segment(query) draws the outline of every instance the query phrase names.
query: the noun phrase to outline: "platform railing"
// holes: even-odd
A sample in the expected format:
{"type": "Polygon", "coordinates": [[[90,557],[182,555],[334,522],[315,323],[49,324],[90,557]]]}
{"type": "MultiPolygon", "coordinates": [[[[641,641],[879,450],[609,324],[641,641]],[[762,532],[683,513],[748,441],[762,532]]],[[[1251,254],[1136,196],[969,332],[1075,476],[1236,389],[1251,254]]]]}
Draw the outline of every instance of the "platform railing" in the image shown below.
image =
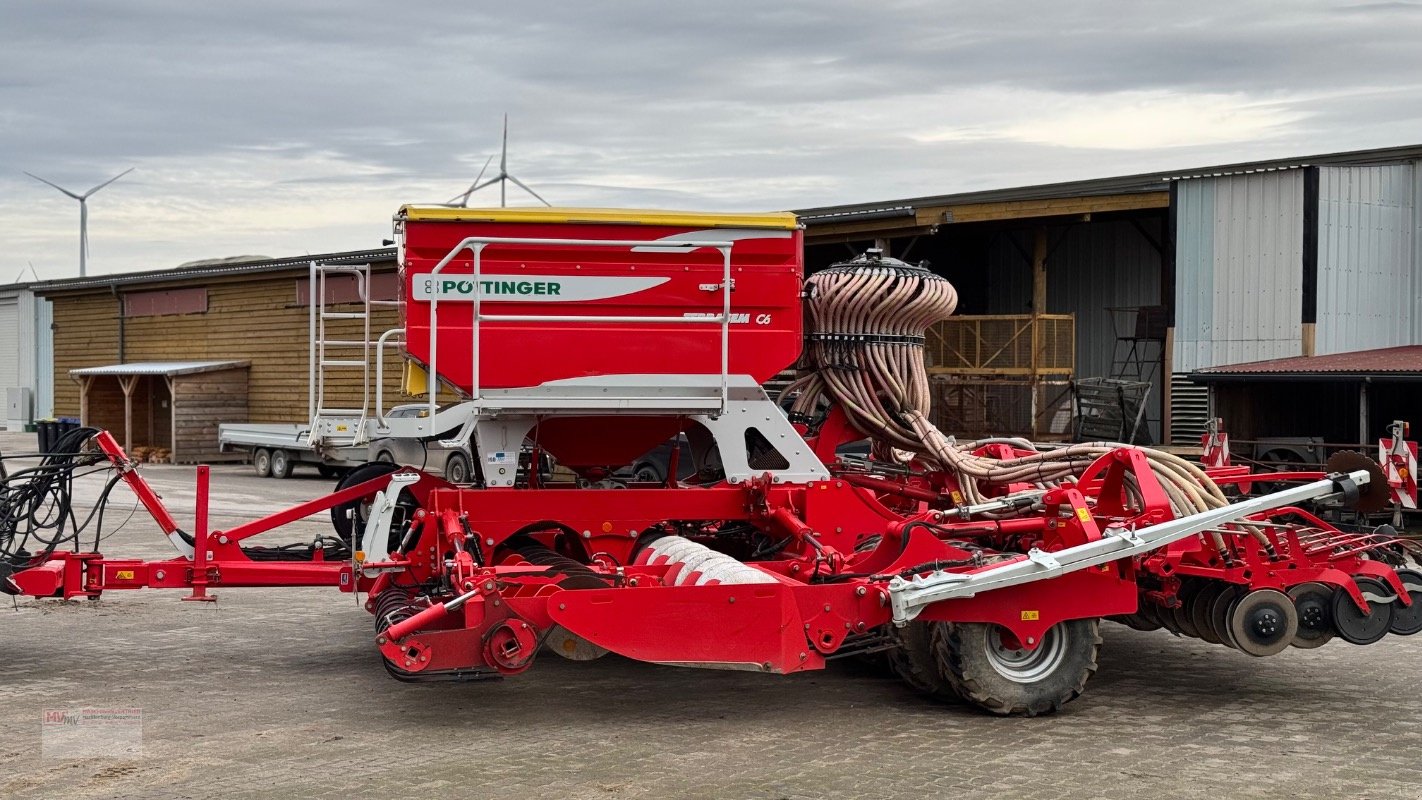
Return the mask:
{"type": "MultiPolygon", "coordinates": [[[[642,240],[566,239],[509,237],[468,237],[457,244],[429,273],[432,278],[440,274],[466,249],[473,254],[473,303],[471,329],[471,362],[470,401],[478,403],[481,397],[479,367],[481,322],[557,322],[689,324],[720,324],[720,410],[725,411],[729,398],[729,326],[731,318],[731,252],[734,242],[717,240],[661,242],[642,240]],[[571,246],[585,247],[636,248],[641,251],[656,250],[689,254],[696,249],[713,248],[722,254],[723,269],[721,314],[715,316],[685,317],[650,315],[610,315],[484,314],[482,310],[482,293],[481,284],[483,250],[492,245],[571,246]]],[[[439,295],[436,291],[430,298],[429,341],[429,413],[432,419],[438,410],[437,403],[439,377],[437,327],[439,295]]],[[[640,400],[645,398],[612,397],[602,396],[600,401],[640,400]]]]}

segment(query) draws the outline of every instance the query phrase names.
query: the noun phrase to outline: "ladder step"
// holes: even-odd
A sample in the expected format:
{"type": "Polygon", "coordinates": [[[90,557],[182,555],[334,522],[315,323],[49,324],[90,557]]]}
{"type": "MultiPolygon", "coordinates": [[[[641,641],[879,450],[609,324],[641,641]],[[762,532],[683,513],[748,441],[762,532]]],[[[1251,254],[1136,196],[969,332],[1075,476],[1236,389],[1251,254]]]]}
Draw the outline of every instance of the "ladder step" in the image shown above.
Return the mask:
{"type": "Polygon", "coordinates": [[[331,312],[321,311],[321,319],[339,320],[344,319],[363,319],[366,315],[362,312],[331,312]]]}
{"type": "Polygon", "coordinates": [[[365,367],[368,363],[363,360],[323,360],[319,363],[323,367],[347,367],[351,368],[358,367],[365,367]]]}
{"type": "Polygon", "coordinates": [[[317,410],[317,417],[360,417],[366,414],[365,409],[340,408],[321,408],[317,410]]]}
{"type": "Polygon", "coordinates": [[[318,344],[328,346],[359,347],[364,347],[374,343],[361,340],[318,340],[318,344]]]}

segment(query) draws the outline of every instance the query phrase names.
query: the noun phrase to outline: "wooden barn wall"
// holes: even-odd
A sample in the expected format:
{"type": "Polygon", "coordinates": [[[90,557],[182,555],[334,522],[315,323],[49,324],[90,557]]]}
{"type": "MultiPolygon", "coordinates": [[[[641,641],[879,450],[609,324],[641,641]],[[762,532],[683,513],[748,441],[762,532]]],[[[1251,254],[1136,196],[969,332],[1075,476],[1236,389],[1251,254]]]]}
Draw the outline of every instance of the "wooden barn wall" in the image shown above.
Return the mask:
{"type": "MultiPolygon", "coordinates": [[[[88,396],[87,414],[83,417],[85,424],[111,431],[122,445],[124,441],[125,420],[124,407],[124,396],[117,378],[108,376],[92,378],[88,396]]],[[[73,416],[80,416],[77,401],[73,416]]],[[[76,384],[76,398],[79,390],[76,384]]]]}
{"type": "Polygon", "coordinates": [[[164,376],[138,376],[132,393],[131,410],[133,428],[130,437],[126,429],[124,395],[118,376],[104,375],[91,378],[87,409],[76,410],[73,416],[80,417],[84,424],[111,431],[122,446],[128,443],[135,447],[171,448],[171,432],[167,419],[154,404],[154,386],[162,386],[164,376]]]}
{"type": "MultiPolygon", "coordinates": [[[[111,295],[96,295],[56,298],[52,303],[54,415],[78,417],[80,410],[80,386],[68,373],[73,369],[100,366],[119,362],[117,302],[111,295]]],[[[110,399],[106,387],[102,394],[91,394],[90,418],[94,420],[104,419],[105,410],[96,405],[110,399]]],[[[119,390],[116,377],[95,380],[111,385],[119,400],[118,423],[122,424],[122,394],[119,390]]]]}
{"type": "Polygon", "coordinates": [[[248,369],[233,369],[213,372],[175,376],[174,381],[174,427],[177,435],[172,457],[175,463],[208,463],[224,460],[236,460],[245,457],[240,453],[223,453],[219,451],[217,430],[220,423],[248,421],[248,369]]]}
{"type": "MultiPolygon", "coordinates": [[[[205,287],[208,291],[208,311],[204,313],[133,317],[123,320],[123,346],[120,354],[120,291],[117,297],[106,288],[85,293],[53,295],[55,414],[62,416],[79,415],[79,387],[67,374],[72,369],[124,362],[208,360],[242,360],[251,362],[247,421],[262,423],[298,423],[308,420],[308,305],[298,303],[298,284],[307,274],[304,269],[277,273],[143,285],[142,292],[156,288],[205,287]]],[[[361,405],[359,371],[353,369],[351,379],[329,387],[326,404],[337,408],[361,405]]],[[[400,360],[393,350],[387,352],[386,405],[398,400],[400,360]]],[[[328,337],[359,340],[362,333],[361,320],[329,320],[328,337]]],[[[397,310],[380,307],[372,312],[371,339],[399,324],[397,310]]],[[[327,306],[332,311],[358,311],[357,304],[327,306]]]]}

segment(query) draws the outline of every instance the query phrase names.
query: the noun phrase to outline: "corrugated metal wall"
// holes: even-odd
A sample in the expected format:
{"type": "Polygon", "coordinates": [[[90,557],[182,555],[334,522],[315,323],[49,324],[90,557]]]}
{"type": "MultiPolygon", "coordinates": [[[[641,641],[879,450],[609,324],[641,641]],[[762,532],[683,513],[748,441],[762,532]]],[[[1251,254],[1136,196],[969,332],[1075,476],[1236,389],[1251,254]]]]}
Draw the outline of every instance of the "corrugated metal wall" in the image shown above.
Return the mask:
{"type": "Polygon", "coordinates": [[[1318,289],[1316,353],[1325,354],[1408,344],[1416,341],[1421,284],[1416,267],[1417,218],[1415,213],[1416,171],[1412,163],[1386,166],[1320,168],[1318,289]]]}
{"type": "Polygon", "coordinates": [[[1178,183],[1177,206],[1175,372],[1189,372],[1206,367],[1300,355],[1302,338],[1302,284],[1303,170],[1273,172],[1183,180],[1178,183]]]}
{"type": "MultiPolygon", "coordinates": [[[[1109,308],[1157,305],[1161,300],[1161,257],[1149,239],[1128,221],[1117,220],[1085,223],[1049,229],[1050,254],[1047,265],[1048,313],[1070,313],[1076,316],[1076,377],[1111,377],[1118,344],[1109,308]]],[[[1025,314],[1031,312],[1031,266],[1022,253],[1032,251],[1031,232],[1004,232],[989,248],[988,314],[1025,314]],[[1005,239],[1014,235],[1021,250],[1005,239]]],[[[1160,419],[1161,376],[1157,367],[1147,414],[1155,423],[1160,419]]],[[[1147,218],[1140,221],[1145,232],[1158,243],[1164,238],[1159,219],[1147,218]]],[[[1147,356],[1160,359],[1160,347],[1152,345],[1147,356]]],[[[1158,425],[1152,425],[1152,436],[1159,436],[1158,425]]]]}
{"type": "Polygon", "coordinates": [[[52,363],[53,354],[52,306],[49,300],[29,292],[29,312],[32,322],[28,329],[34,333],[30,348],[32,355],[32,373],[34,377],[34,403],[33,410],[35,419],[53,418],[54,395],[52,363]]]}

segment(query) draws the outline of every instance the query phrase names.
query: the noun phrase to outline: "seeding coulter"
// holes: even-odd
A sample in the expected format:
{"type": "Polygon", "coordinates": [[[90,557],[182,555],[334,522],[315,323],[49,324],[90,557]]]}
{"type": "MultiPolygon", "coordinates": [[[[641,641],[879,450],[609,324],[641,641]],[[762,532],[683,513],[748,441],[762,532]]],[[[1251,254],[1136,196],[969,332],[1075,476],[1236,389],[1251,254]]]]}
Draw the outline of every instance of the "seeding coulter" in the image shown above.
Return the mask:
{"type": "Polygon", "coordinates": [[[817,669],[840,657],[878,657],[916,689],[1004,715],[1049,713],[1077,696],[1096,669],[1100,620],[1176,631],[1261,657],[1342,639],[1359,645],[1422,631],[1422,575],[1408,567],[1413,554],[1391,529],[1340,529],[1318,515],[1321,500],[1368,510],[1388,501],[1388,483],[1377,463],[1357,454],[1338,455],[1325,472],[1259,475],[1221,463],[1208,469],[1161,451],[1109,443],[1046,446],[1010,437],[960,443],[932,426],[922,352],[924,329],[954,312],[956,293],[942,276],[873,251],[805,278],[801,230],[791,214],[686,214],[625,211],[406,207],[395,217],[403,282],[402,327],[379,340],[402,343],[407,385],[429,404],[420,417],[386,418],[376,381],[374,409],[315,409],[311,443],[339,447],[369,436],[412,436],[470,448],[478,465],[468,485],[390,463],[357,467],[328,496],[225,531],[208,529],[206,469],[199,469],[195,527],[183,531],[109,433],[80,429],[5,484],[3,546],[9,591],[40,597],[93,597],[113,589],[172,588],[201,601],[215,588],[321,585],[359,594],[375,619],[374,642],[389,674],[406,681],[505,677],[527,670],[542,652],[581,661],[612,653],[660,664],[786,673],[817,669]],[[73,475],[92,466],[134,490],[178,552],[169,561],[114,560],[85,546],[101,535],[69,503],[73,475]],[[328,512],[333,528],[309,544],[261,546],[256,538],[300,518],[328,512]],[[676,440],[664,483],[627,480],[626,464],[667,440],[676,440]],[[800,377],[776,402],[761,385],[797,360],[800,377]],[[842,445],[867,438],[869,456],[839,456],[842,445]],[[1261,495],[1247,491],[1262,478],[1284,489],[1261,495]]]}

